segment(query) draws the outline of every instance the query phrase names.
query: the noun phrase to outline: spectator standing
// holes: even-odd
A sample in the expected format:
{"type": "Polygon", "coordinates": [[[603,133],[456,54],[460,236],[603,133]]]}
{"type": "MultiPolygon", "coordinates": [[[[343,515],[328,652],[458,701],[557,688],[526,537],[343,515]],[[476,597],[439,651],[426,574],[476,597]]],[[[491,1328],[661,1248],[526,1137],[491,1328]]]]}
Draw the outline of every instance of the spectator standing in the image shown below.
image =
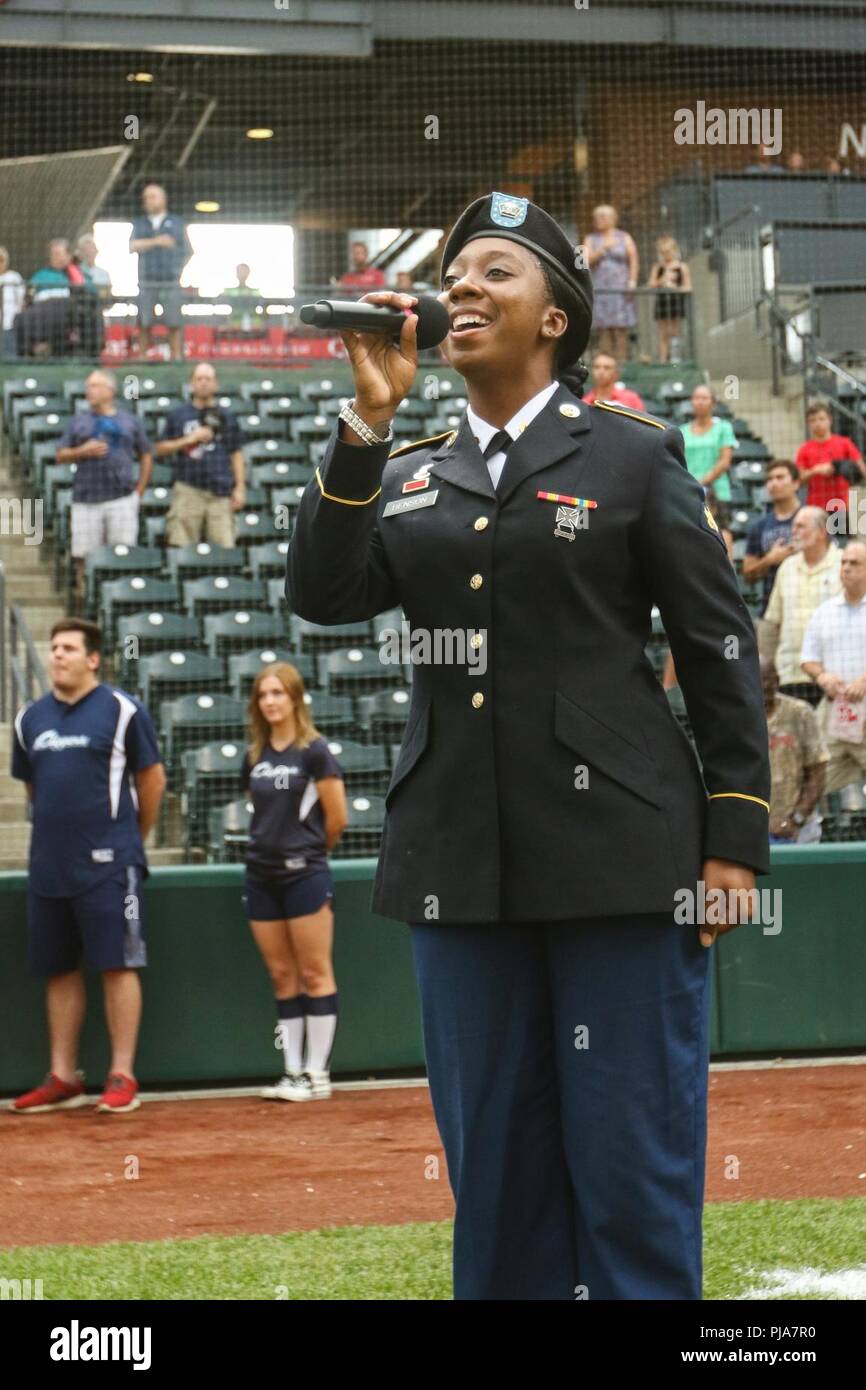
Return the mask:
{"type": "Polygon", "coordinates": [[[699,384],[693,391],[691,399],[693,418],[689,423],[680,427],[683,435],[686,460],[689,471],[706,488],[713,485],[718,500],[729,503],[731,494],[728,475],[737,441],[730,421],[712,414],[716,399],[711,387],[699,384]]]}
{"type": "Polygon", "coordinates": [[[76,248],[76,256],[78,263],[82,266],[92,285],[102,298],[109,296],[111,291],[111,279],[108,271],[96,264],[99,252],[94,237],[90,234],[85,234],[79,238],[76,248]]]}
{"type": "Polygon", "coordinates": [[[96,1111],[113,1114],[133,1111],[140,1103],[133,1064],[141,1012],[141,991],[137,971],[146,964],[141,885],[148,875],[144,841],[156,822],[166,779],[150,717],[136,697],[98,681],[102,633],[94,623],[64,618],[51,631],[50,691],[18,712],[14,727],[11,775],[26,783],[33,810],[27,905],[30,967],[34,974],[47,977],[46,998],[51,1051],[50,1070],[42,1085],[13,1101],[12,1112],[33,1114],[86,1104],[83,1075],[77,1071],[78,1040],[85,1010],[85,989],[80,959],[101,973],[112,1055],[109,1074],[96,1111]]]}
{"type": "Polygon", "coordinates": [[[821,839],[821,818],[817,810],[818,801],[823,792],[828,754],[820,731],[818,715],[809,703],[780,693],[778,673],[771,659],[762,656],[761,669],[764,703],[767,717],[771,775],[771,789],[769,831],[771,843],[815,843],[821,839]]]}
{"type": "Polygon", "coordinates": [[[230,298],[254,298],[260,294],[259,290],[249,284],[249,278],[251,271],[250,266],[246,263],[239,263],[236,267],[236,284],[225,289],[223,295],[230,298]]]}
{"type": "Polygon", "coordinates": [[[778,566],[795,552],[790,538],[793,521],[799,510],[799,472],[795,464],[788,460],[774,460],[768,467],[766,485],[769,500],[765,514],[749,525],[742,572],[744,580],[750,583],[762,579],[761,617],[765,614],[778,566]]]}
{"type": "Polygon", "coordinates": [[[767,146],[761,144],[756,162],[745,167],[742,172],[749,174],[778,175],[786,171],[774,161],[767,146]]]}
{"type": "Polygon", "coordinates": [[[658,258],[651,268],[647,286],[656,291],[654,313],[659,335],[658,351],[660,362],[669,362],[674,345],[678,345],[681,333],[681,321],[686,315],[686,296],[692,289],[689,268],[682,260],[678,244],[672,236],[667,235],[659,238],[656,244],[658,258]]]}
{"type": "Polygon", "coordinates": [[[164,422],[162,436],[156,447],[157,458],[171,458],[174,477],[171,505],[167,517],[166,537],[168,546],[187,546],[203,540],[226,547],[235,546],[234,513],[243,507],[245,500],[245,464],[240,427],[235,413],[217,404],[218,380],[212,364],[199,363],[191,375],[191,401],[173,409],[164,422]]]}
{"type": "Polygon", "coordinates": [[[840,573],[841,550],[831,543],[826,526],[826,515],[820,508],[803,506],[792,522],[792,543],[796,552],[779,566],[762,625],[761,638],[762,654],[774,656],[782,693],[807,700],[815,707],[821,697],[821,690],[810,681],[804,681],[801,663],[801,654],[805,632],[813,613],[826,600],[839,594],[841,586],[840,573]]]}
{"type": "Polygon", "coordinates": [[[796,462],[802,483],[807,484],[806,505],[818,507],[833,511],[847,510],[849,494],[849,480],[838,467],[842,463],[852,466],[866,479],[866,468],[858,451],[849,438],[832,433],[832,419],[829,406],[817,401],[806,410],[806,423],[811,437],[798,448],[796,462]]]}
{"type": "Polygon", "coordinates": [[[102,546],[118,544],[135,545],[138,539],[140,500],[147,486],[152,469],[151,444],[138,417],[116,407],[116,379],[110,371],[96,370],[89,375],[85,383],[87,407],[67,421],[56,455],[57,463],[76,463],[72,495],[71,532],[71,552],[74,560],[76,593],[83,593],[84,561],[86,554],[102,546]]]}
{"type": "Polygon", "coordinates": [[[609,353],[598,351],[593,355],[591,365],[593,388],[582,397],[589,405],[601,401],[618,403],[632,409],[644,412],[645,406],[641,396],[636,392],[626,387],[619,379],[619,365],[614,357],[609,353]]]}
{"type": "Polygon", "coordinates": [[[866,543],[851,540],[841,554],[840,575],[842,592],[821,604],[812,615],[806,630],[801,655],[803,668],[826,697],[822,712],[830,759],[827,774],[826,791],[830,793],[857,783],[856,803],[863,805],[862,785],[866,776],[866,599],[866,543]]]}
{"type": "Polygon", "coordinates": [[[156,321],[155,306],[160,302],[163,312],[160,322],[168,328],[170,358],[177,361],[183,357],[182,330],[182,295],[180,279],[187,262],[193,254],[185,224],[181,218],[169,212],[165,190],[157,183],[149,183],[142,190],[143,213],[133,223],[129,250],[139,255],[138,270],[139,287],[138,304],[141,356],[146,356],[150,346],[152,329],[156,321]]]}
{"type": "Polygon", "coordinates": [[[25,293],[25,282],[19,273],[11,269],[9,253],[5,247],[0,246],[0,330],[2,330],[2,356],[7,359],[13,359],[17,356],[14,322],[24,303],[25,293]]]}
{"type": "Polygon", "coordinates": [[[386,282],[382,270],[370,264],[368,248],[365,242],[357,240],[352,243],[350,250],[351,268],[341,276],[339,281],[340,285],[367,290],[373,290],[383,288],[386,282]]]}
{"type": "Polygon", "coordinates": [[[599,350],[608,352],[621,362],[628,359],[630,334],[637,322],[633,291],[637,287],[639,272],[639,259],[636,245],[629,233],[617,227],[618,213],[612,205],[598,205],[593,211],[594,231],[588,234],[584,248],[587,265],[591,272],[595,297],[594,336],[599,350]]]}

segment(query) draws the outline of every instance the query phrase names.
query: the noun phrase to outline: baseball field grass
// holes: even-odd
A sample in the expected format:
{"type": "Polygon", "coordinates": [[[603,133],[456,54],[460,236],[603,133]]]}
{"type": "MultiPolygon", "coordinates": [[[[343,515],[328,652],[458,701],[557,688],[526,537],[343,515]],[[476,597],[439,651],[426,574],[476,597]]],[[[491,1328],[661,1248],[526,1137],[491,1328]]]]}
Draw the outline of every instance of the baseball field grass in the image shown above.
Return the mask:
{"type": "MultiPolygon", "coordinates": [[[[390,1226],[355,1226],[294,1233],[75,1246],[29,1246],[0,1250],[0,1280],[42,1280],[42,1296],[48,1300],[191,1300],[446,1300],[450,1298],[451,1222],[390,1226]]],[[[866,1295],[866,1202],[861,1198],[715,1203],[705,1209],[705,1299],[863,1299],[866,1295]]]]}

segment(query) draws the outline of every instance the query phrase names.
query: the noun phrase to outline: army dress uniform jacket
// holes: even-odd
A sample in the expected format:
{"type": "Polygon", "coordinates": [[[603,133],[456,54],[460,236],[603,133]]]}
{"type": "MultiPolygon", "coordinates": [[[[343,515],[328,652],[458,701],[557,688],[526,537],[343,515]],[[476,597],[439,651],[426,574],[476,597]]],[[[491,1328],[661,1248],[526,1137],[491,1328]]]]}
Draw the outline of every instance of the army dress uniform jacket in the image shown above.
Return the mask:
{"type": "Polygon", "coordinates": [[[335,430],[321,465],[304,491],[287,558],[286,596],[292,611],[321,625],[367,619],[400,604],[413,630],[462,630],[481,636],[486,665],[415,664],[408,722],[386,799],[386,821],[372,899],[373,911],[398,920],[458,922],[543,921],[674,910],[676,890],[696,887],[704,857],[720,857],[768,872],[769,758],[754,629],[699,483],[685,469],[680,431],[617,407],[587,406],[561,385],[508,451],[496,490],[465,415],[457,432],[397,449],[345,443],[335,430]],[[654,603],[661,611],[698,748],[704,776],[645,654],[654,603]],[[584,507],[553,501],[539,493],[570,497],[584,507]]]}

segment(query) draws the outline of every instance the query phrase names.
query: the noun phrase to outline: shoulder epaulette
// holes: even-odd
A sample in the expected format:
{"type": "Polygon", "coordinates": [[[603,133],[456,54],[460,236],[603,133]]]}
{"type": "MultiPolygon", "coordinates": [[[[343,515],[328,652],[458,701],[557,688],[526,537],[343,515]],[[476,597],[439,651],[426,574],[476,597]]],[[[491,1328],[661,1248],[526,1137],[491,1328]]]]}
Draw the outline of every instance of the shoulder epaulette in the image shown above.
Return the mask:
{"type": "Polygon", "coordinates": [[[451,440],[456,437],[456,431],[450,430],[437,435],[415,441],[408,442],[400,446],[389,455],[389,460],[419,448],[425,445],[434,444],[447,439],[451,440]]]}
{"type": "Polygon", "coordinates": [[[651,425],[657,428],[664,429],[668,426],[650,417],[636,413],[625,407],[618,404],[598,401],[594,403],[596,407],[631,418],[647,425],[651,425]]]}

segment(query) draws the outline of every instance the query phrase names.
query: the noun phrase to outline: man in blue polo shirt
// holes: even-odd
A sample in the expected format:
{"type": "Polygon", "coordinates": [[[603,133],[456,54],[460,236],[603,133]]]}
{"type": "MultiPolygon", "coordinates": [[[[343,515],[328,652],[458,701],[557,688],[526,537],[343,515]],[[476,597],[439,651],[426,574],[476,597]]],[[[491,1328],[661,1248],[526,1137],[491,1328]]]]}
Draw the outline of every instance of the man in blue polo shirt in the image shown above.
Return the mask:
{"type": "Polygon", "coordinates": [[[13,734],[12,775],[26,783],[33,813],[28,895],[29,956],[32,972],[45,977],[51,1052],[50,1071],[42,1085],[18,1098],[11,1108],[18,1113],[34,1113],[86,1104],[82,1074],[77,1071],[78,1042],[85,1009],[85,991],[80,958],[102,973],[106,1017],[113,1050],[109,1074],[96,1110],[108,1113],[130,1112],[140,1104],[133,1066],[141,1009],[141,993],[137,970],[146,964],[140,884],[149,875],[143,841],[156,821],[166,780],[151,719],[137,698],[98,681],[102,632],[95,624],[79,619],[62,619],[52,628],[50,666],[52,690],[17,713],[13,734]]]}
{"type": "Polygon", "coordinates": [[[164,422],[161,441],[156,446],[157,458],[170,458],[175,478],[166,526],[166,541],[169,546],[192,546],[203,540],[220,546],[233,547],[235,543],[234,513],[243,507],[245,500],[245,467],[240,426],[234,413],[217,402],[218,380],[214,366],[201,362],[195,368],[190,379],[191,401],[173,409],[164,422]]]}
{"type": "Polygon", "coordinates": [[[57,463],[76,463],[72,494],[71,550],[75,566],[77,593],[83,589],[84,556],[103,545],[135,545],[138,541],[140,500],[147,486],[152,469],[152,447],[140,420],[115,406],[116,381],[112,372],[97,370],[89,375],[85,383],[87,407],[67,421],[56,454],[57,463]]]}
{"type": "Polygon", "coordinates": [[[182,334],[182,310],[183,294],[179,284],[184,267],[193,254],[185,224],[181,218],[168,211],[166,192],[159,184],[149,182],[142,191],[143,214],[134,220],[130,240],[130,252],[139,254],[138,275],[139,284],[138,309],[141,357],[147,357],[153,326],[158,320],[168,329],[170,359],[179,360],[183,357],[182,334]],[[163,312],[160,320],[155,317],[156,303],[161,303],[163,312]]]}

